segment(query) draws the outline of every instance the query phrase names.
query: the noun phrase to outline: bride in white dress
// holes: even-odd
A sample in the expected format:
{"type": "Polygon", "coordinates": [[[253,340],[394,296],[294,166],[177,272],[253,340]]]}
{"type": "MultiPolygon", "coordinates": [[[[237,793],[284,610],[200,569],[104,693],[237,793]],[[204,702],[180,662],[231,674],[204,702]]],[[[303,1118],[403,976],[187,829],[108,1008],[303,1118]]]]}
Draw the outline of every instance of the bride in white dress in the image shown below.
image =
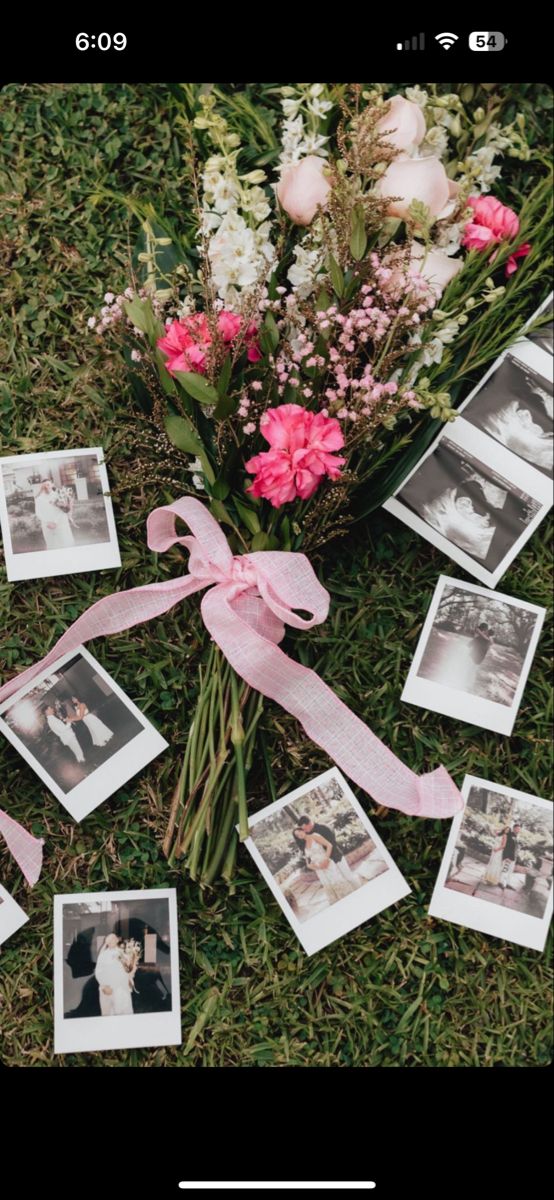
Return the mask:
{"type": "Polygon", "coordinates": [[[70,724],[66,722],[56,715],[53,706],[48,706],[45,711],[46,721],[50,730],[67,748],[71,750],[78,763],[83,763],[85,759],[81,746],[70,724]]]}
{"type": "Polygon", "coordinates": [[[93,744],[99,747],[103,747],[111,740],[114,735],[113,731],[98,717],[89,710],[86,704],[75,697],[72,697],[72,702],[75,706],[76,716],[69,719],[81,721],[85,724],[90,734],[93,744]]]}
{"type": "Polygon", "coordinates": [[[298,828],[293,831],[294,838],[304,850],[306,865],[316,874],[330,904],[352,893],[359,884],[364,881],[358,879],[355,872],[351,871],[352,883],[348,881],[338,868],[338,864],[331,859],[332,847],[330,842],[321,835],[316,833],[306,833],[304,829],[298,828]]]}
{"type": "Polygon", "coordinates": [[[99,952],[95,970],[95,977],[99,985],[99,997],[102,1016],[133,1015],[132,995],[134,972],[128,972],[125,967],[117,935],[112,933],[107,936],[99,952]]]}
{"type": "Polygon", "coordinates": [[[51,480],[44,480],[41,484],[35,500],[35,511],[37,518],[41,524],[43,535],[47,549],[63,549],[76,545],[70,521],[70,513],[59,506],[59,494],[51,480]]]}

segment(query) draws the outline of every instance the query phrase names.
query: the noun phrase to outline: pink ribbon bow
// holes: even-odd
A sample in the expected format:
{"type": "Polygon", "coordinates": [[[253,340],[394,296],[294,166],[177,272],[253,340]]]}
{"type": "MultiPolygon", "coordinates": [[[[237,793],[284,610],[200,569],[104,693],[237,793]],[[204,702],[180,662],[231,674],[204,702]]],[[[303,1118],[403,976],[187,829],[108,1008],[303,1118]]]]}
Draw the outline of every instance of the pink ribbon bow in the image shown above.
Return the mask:
{"type": "Polygon", "coordinates": [[[318,581],[307,557],[300,553],[261,551],[234,557],[222,529],[203,504],[195,498],[186,497],[152,512],[147,521],[148,548],[162,553],[176,543],[185,546],[190,553],[188,574],[173,580],[142,586],[101,599],[76,620],[43,660],[8,682],[0,691],[0,701],[13,693],[54,661],[95,636],[113,634],[163,614],[185,597],[209,586],[200,603],[205,626],[236,672],[254,689],[273,700],[298,719],[309,737],[356,783],[382,805],[423,817],[450,817],[463,806],[461,795],[443,765],[420,778],[399,760],[311,669],[306,668],[278,649],[287,625],[306,630],[326,620],[330,596],[318,581]],[[175,526],[176,516],[187,523],[194,536],[178,537],[175,526]],[[298,609],[311,614],[307,619],[299,615],[298,609]]]}

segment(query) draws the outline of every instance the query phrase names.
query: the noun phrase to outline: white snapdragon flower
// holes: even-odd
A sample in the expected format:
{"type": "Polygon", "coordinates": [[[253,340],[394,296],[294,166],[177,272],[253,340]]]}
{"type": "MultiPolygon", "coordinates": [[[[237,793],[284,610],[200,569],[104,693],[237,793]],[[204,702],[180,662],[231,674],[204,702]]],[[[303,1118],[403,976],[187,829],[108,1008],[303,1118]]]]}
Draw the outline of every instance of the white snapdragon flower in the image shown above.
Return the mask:
{"type": "Polygon", "coordinates": [[[292,285],[299,299],[305,299],[312,293],[316,285],[317,274],[323,264],[324,254],[324,249],[320,247],[308,249],[301,244],[297,244],[293,250],[295,261],[288,271],[287,277],[292,285]]]}

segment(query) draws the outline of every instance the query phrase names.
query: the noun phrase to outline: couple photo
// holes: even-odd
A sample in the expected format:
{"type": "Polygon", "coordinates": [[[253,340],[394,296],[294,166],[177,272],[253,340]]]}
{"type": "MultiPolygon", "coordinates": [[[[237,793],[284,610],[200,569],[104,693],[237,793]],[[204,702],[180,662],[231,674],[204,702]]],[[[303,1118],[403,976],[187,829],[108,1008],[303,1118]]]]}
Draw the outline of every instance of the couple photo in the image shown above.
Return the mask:
{"type": "Polygon", "coordinates": [[[512,703],[521,675],[536,620],[535,614],[523,608],[445,583],[432,626],[416,676],[505,706],[512,703]]]}
{"type": "Polygon", "coordinates": [[[306,921],[366,885],[369,881],[388,870],[387,865],[338,781],[332,777],[328,782],[306,790],[294,803],[290,802],[251,826],[251,838],[288,904],[299,921],[306,921]]]}
{"type": "Polygon", "coordinates": [[[45,706],[44,711],[46,722],[51,732],[74,756],[77,762],[84,763],[88,755],[94,755],[95,748],[104,748],[114,736],[114,732],[94,713],[90,711],[85,702],[73,696],[70,703],[58,700],[45,706]]]}
{"type": "Polygon", "coordinates": [[[14,701],[3,713],[3,719],[28,752],[31,762],[35,761],[66,794],[110,759],[124,746],[143,732],[144,727],[91,662],[78,653],[61,667],[14,701]]]}
{"type": "Polygon", "coordinates": [[[470,792],[445,886],[451,889],[540,918],[544,915],[551,888],[553,857],[552,814],[541,806],[513,800],[508,796],[475,786],[470,792]]]}

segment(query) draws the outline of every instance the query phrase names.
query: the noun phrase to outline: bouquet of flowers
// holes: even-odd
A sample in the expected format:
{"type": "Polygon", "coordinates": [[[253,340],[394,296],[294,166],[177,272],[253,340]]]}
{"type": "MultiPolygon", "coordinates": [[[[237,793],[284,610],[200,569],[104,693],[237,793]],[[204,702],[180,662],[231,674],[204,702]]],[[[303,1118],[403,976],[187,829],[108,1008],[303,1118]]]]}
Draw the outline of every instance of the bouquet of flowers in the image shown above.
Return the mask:
{"type": "MultiPolygon", "coordinates": [[[[507,154],[524,162],[530,157],[522,118],[500,124],[498,97],[484,93],[485,110],[471,83],[459,95],[414,87],[389,97],[385,86],[305,84],[278,89],[282,115],[281,146],[253,167],[216,89],[194,92],[183,84],[183,108],[176,122],[186,135],[190,206],[184,230],[177,230],[150,205],[129,201],[143,228],[132,280],[121,293],[107,291],[101,311],[87,320],[91,331],[123,354],[141,415],[136,441],[156,446],[161,487],[200,497],[224,531],[234,556],[261,551],[312,551],[325,545],[390,495],[442,422],[456,419],[454,402],[464,377],[493,359],[521,329],[521,296],[548,266],[542,252],[551,212],[549,180],[542,179],[517,213],[491,193],[500,173],[497,157],[507,154]],[[270,179],[264,165],[272,156],[276,172],[270,179]]],[[[192,877],[207,885],[219,874],[232,878],[237,844],[236,823],[247,837],[246,779],[253,760],[263,698],[237,675],[213,641],[202,668],[197,705],[169,813],[165,850],[170,859],[183,860],[192,877]]]]}
{"type": "Polygon", "coordinates": [[[67,513],[71,512],[73,505],[73,493],[70,487],[61,486],[63,487],[56,489],[55,500],[55,505],[63,511],[67,513]]]}
{"type": "Polygon", "coordinates": [[[118,949],[121,960],[126,971],[132,976],[133,990],[134,990],[134,978],[142,952],[142,948],[139,942],[132,938],[130,938],[121,942],[118,949]]]}

